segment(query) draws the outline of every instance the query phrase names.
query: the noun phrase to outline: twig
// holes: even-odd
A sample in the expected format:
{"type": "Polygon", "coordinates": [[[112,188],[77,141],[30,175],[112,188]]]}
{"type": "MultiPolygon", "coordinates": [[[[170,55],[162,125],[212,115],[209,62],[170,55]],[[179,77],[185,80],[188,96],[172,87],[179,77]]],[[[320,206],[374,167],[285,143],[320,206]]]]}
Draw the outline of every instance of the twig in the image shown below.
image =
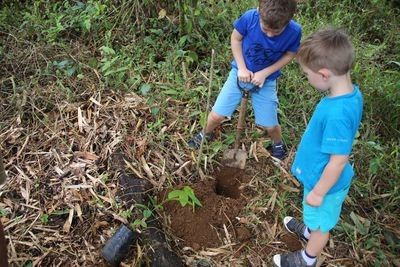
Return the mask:
{"type": "MultiPolygon", "coordinates": [[[[202,132],[204,136],[201,141],[200,147],[199,149],[199,153],[197,161],[197,171],[201,174],[200,165],[202,154],[203,146],[205,137],[205,130],[207,125],[207,121],[209,106],[211,93],[212,81],[213,77],[214,57],[214,49],[212,49],[211,52],[211,59],[210,74],[208,90],[206,107],[205,116],[206,114],[205,118],[206,120],[203,127],[202,132]]],[[[203,180],[203,176],[201,175],[201,180],[203,180]]]]}
{"type": "Polygon", "coordinates": [[[0,151],[0,185],[4,183],[6,180],[6,175],[3,163],[3,156],[1,150],[0,151]]]}

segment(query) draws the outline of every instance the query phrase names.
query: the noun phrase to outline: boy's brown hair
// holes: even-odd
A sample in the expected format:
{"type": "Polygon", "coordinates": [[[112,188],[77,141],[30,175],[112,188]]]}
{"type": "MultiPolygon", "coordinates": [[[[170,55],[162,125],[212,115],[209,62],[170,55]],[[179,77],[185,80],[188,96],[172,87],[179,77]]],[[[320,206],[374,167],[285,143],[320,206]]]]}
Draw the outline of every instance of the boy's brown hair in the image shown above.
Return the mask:
{"type": "Polygon", "coordinates": [[[352,44],[349,37],[343,30],[339,29],[330,28],[318,31],[306,38],[301,44],[297,55],[297,59],[299,63],[316,72],[323,68],[327,68],[336,75],[343,75],[349,72],[352,66],[354,59],[354,52],[352,44]]]}
{"type": "Polygon", "coordinates": [[[297,4],[297,0],[259,0],[259,11],[261,19],[263,24],[271,29],[280,30],[284,28],[293,17],[296,10],[297,4]]]}

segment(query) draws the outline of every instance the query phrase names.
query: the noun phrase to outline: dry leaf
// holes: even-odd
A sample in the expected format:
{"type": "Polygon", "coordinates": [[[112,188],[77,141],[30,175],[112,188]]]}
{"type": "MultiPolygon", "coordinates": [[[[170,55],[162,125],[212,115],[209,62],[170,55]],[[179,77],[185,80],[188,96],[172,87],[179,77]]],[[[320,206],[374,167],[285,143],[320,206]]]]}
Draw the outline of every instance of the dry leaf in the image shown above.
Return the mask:
{"type": "Polygon", "coordinates": [[[165,18],[167,13],[165,9],[161,9],[158,14],[158,19],[162,19],[165,18]]]}
{"type": "Polygon", "coordinates": [[[82,158],[88,160],[97,160],[99,158],[96,154],[89,152],[84,152],[78,151],[80,152],[76,152],[77,157],[82,158]]]}

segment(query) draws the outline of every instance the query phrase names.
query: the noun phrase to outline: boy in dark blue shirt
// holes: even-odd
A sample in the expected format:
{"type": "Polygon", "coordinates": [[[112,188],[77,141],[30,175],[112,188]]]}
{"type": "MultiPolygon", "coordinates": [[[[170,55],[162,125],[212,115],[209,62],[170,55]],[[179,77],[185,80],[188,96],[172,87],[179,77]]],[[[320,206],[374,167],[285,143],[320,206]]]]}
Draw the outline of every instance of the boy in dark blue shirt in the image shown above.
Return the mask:
{"type": "Polygon", "coordinates": [[[317,105],[304,133],[297,151],[292,167],[292,172],[304,186],[303,205],[303,215],[304,223],[290,217],[284,217],[284,224],[287,230],[294,233],[307,242],[305,250],[274,256],[273,260],[276,266],[289,267],[299,267],[316,266],[316,258],[322,251],[329,239],[329,231],[334,228],[339,219],[342,205],[348,193],[354,172],[349,160],[353,142],[362,118],[363,100],[361,93],[357,85],[353,85],[350,76],[350,70],[353,62],[354,54],[352,45],[347,35],[340,30],[329,29],[317,32],[310,36],[302,43],[297,56],[298,61],[310,84],[319,91],[328,93],[317,105]]]}
{"type": "Polygon", "coordinates": [[[267,130],[273,142],[271,155],[281,160],[287,155],[282,140],[281,129],[278,123],[277,112],[278,103],[276,79],[281,75],[280,69],[291,61],[295,56],[300,44],[301,34],[301,28],[299,24],[292,20],[296,7],[296,0],[259,0],[259,8],[249,10],[233,23],[234,29],[231,36],[231,45],[234,58],[229,76],[222,89],[209,115],[205,131],[197,134],[187,143],[193,148],[198,148],[203,138],[211,140],[213,131],[226,117],[230,117],[238,105],[242,97],[242,93],[238,83],[242,83],[244,88],[258,88],[250,93],[255,116],[256,124],[267,130]]]}

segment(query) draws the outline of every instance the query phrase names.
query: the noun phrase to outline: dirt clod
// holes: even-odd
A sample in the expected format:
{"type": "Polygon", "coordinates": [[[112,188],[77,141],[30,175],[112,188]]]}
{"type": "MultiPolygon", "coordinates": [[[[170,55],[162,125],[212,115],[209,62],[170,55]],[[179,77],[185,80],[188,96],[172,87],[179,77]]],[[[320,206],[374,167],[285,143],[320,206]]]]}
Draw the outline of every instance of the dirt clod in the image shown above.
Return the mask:
{"type": "Polygon", "coordinates": [[[302,247],[302,245],[298,238],[294,235],[292,234],[286,233],[282,235],[280,239],[284,242],[287,247],[289,251],[296,251],[301,249],[302,247]]]}

